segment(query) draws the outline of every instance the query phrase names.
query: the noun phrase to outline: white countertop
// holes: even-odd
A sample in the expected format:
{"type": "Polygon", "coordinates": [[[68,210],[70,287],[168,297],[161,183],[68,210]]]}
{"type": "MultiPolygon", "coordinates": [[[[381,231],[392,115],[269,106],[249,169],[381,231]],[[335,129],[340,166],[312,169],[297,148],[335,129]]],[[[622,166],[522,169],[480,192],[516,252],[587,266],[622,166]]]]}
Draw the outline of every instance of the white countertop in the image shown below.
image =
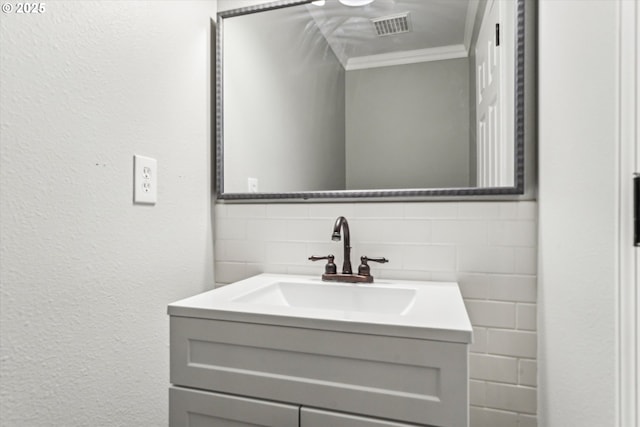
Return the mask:
{"type": "Polygon", "coordinates": [[[319,277],[279,274],[262,274],[175,302],[168,306],[169,315],[313,329],[464,343],[472,343],[472,329],[457,282],[443,282],[392,280],[377,279],[374,284],[353,284],[321,281],[319,277]],[[301,303],[289,300],[281,293],[291,288],[303,299],[301,303]],[[363,308],[348,301],[340,301],[346,297],[360,299],[365,296],[368,302],[363,308]],[[349,303],[355,307],[349,310],[349,303]]]}

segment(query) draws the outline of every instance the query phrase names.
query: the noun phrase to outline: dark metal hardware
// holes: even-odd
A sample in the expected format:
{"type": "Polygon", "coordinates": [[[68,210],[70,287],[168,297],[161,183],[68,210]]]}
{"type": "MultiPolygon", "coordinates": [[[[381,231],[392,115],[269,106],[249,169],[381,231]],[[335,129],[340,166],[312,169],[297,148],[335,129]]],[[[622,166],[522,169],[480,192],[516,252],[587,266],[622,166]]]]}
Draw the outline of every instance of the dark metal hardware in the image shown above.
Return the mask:
{"type": "Polygon", "coordinates": [[[332,236],[332,240],[337,241],[341,241],[341,230],[343,230],[344,237],[343,244],[344,253],[343,258],[343,263],[342,274],[352,274],[352,267],[350,257],[351,250],[350,241],[350,234],[349,227],[347,219],[343,216],[339,216],[336,220],[333,230],[332,236]]]}
{"type": "Polygon", "coordinates": [[[336,220],[331,237],[335,241],[340,241],[344,235],[343,247],[344,251],[343,267],[342,272],[338,275],[334,259],[334,255],[322,256],[310,256],[308,259],[312,261],[325,260],[329,260],[325,266],[325,271],[322,277],[322,281],[333,281],[353,283],[373,283],[373,277],[370,273],[370,268],[367,262],[370,261],[381,263],[389,262],[389,260],[383,257],[379,258],[370,258],[366,256],[361,256],[361,263],[358,270],[358,274],[353,274],[350,258],[351,247],[350,244],[350,233],[347,219],[343,216],[339,216],[336,220]]]}
{"type": "Polygon", "coordinates": [[[330,281],[352,283],[373,283],[373,276],[369,275],[349,274],[322,274],[322,281],[330,281]]]}
{"type": "Polygon", "coordinates": [[[496,47],[500,46],[500,24],[498,23],[495,24],[496,42],[496,47]]]}
{"type": "Polygon", "coordinates": [[[640,246],[640,174],[635,172],[634,177],[634,202],[633,200],[634,208],[634,246],[640,246]]]}
{"type": "Polygon", "coordinates": [[[335,259],[334,255],[329,255],[327,256],[310,256],[308,259],[312,261],[327,260],[328,260],[327,264],[325,266],[325,274],[336,274],[337,272],[337,268],[335,262],[334,264],[334,259],[335,259]]]}
{"type": "Polygon", "coordinates": [[[358,269],[358,274],[361,275],[366,276],[370,276],[370,266],[368,265],[368,261],[371,261],[381,263],[386,263],[390,261],[384,257],[380,258],[371,258],[366,256],[362,256],[361,259],[361,263],[358,269]]]}

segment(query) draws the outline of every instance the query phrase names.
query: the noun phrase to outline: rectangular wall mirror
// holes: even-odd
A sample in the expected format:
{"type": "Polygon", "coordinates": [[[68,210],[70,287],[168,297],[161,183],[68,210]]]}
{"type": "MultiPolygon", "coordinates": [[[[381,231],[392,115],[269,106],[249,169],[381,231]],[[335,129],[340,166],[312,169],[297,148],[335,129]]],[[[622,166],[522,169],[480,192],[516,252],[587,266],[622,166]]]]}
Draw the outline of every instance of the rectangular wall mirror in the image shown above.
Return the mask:
{"type": "Polygon", "coordinates": [[[524,63],[525,41],[524,0],[307,0],[273,2],[219,12],[217,26],[216,76],[216,190],[218,199],[242,201],[383,198],[519,195],[524,193],[524,63]]]}

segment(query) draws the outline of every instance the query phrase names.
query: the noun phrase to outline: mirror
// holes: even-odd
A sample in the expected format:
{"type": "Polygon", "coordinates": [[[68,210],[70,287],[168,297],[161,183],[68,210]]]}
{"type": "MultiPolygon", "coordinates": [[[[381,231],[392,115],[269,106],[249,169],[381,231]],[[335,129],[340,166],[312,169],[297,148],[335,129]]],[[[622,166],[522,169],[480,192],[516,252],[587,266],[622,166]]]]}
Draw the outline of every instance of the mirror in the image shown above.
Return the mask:
{"type": "Polygon", "coordinates": [[[290,200],[433,196],[515,195],[524,193],[524,0],[306,0],[273,2],[224,11],[218,13],[216,67],[216,186],[218,199],[239,200],[285,199],[290,200]],[[345,4],[353,1],[367,4],[356,7],[345,4]]]}

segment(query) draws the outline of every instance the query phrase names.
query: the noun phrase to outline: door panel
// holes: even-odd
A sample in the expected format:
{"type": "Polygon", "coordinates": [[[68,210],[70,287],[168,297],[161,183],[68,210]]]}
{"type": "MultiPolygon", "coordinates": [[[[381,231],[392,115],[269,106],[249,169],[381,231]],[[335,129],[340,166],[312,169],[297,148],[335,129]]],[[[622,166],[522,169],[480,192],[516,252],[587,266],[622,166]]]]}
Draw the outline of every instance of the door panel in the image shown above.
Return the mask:
{"type": "Polygon", "coordinates": [[[513,117],[505,113],[513,109],[513,77],[507,72],[513,65],[508,55],[503,57],[502,52],[512,51],[514,31],[507,16],[515,13],[512,2],[489,0],[480,29],[475,49],[476,91],[477,162],[477,182],[479,187],[509,186],[514,184],[513,149],[511,143],[514,137],[513,128],[513,117]]]}
{"type": "Polygon", "coordinates": [[[215,393],[171,387],[169,391],[170,411],[169,427],[298,427],[299,406],[281,404],[253,399],[215,393]]]}
{"type": "Polygon", "coordinates": [[[393,422],[371,418],[325,411],[302,407],[300,410],[300,427],[415,427],[418,425],[393,422]]]}

